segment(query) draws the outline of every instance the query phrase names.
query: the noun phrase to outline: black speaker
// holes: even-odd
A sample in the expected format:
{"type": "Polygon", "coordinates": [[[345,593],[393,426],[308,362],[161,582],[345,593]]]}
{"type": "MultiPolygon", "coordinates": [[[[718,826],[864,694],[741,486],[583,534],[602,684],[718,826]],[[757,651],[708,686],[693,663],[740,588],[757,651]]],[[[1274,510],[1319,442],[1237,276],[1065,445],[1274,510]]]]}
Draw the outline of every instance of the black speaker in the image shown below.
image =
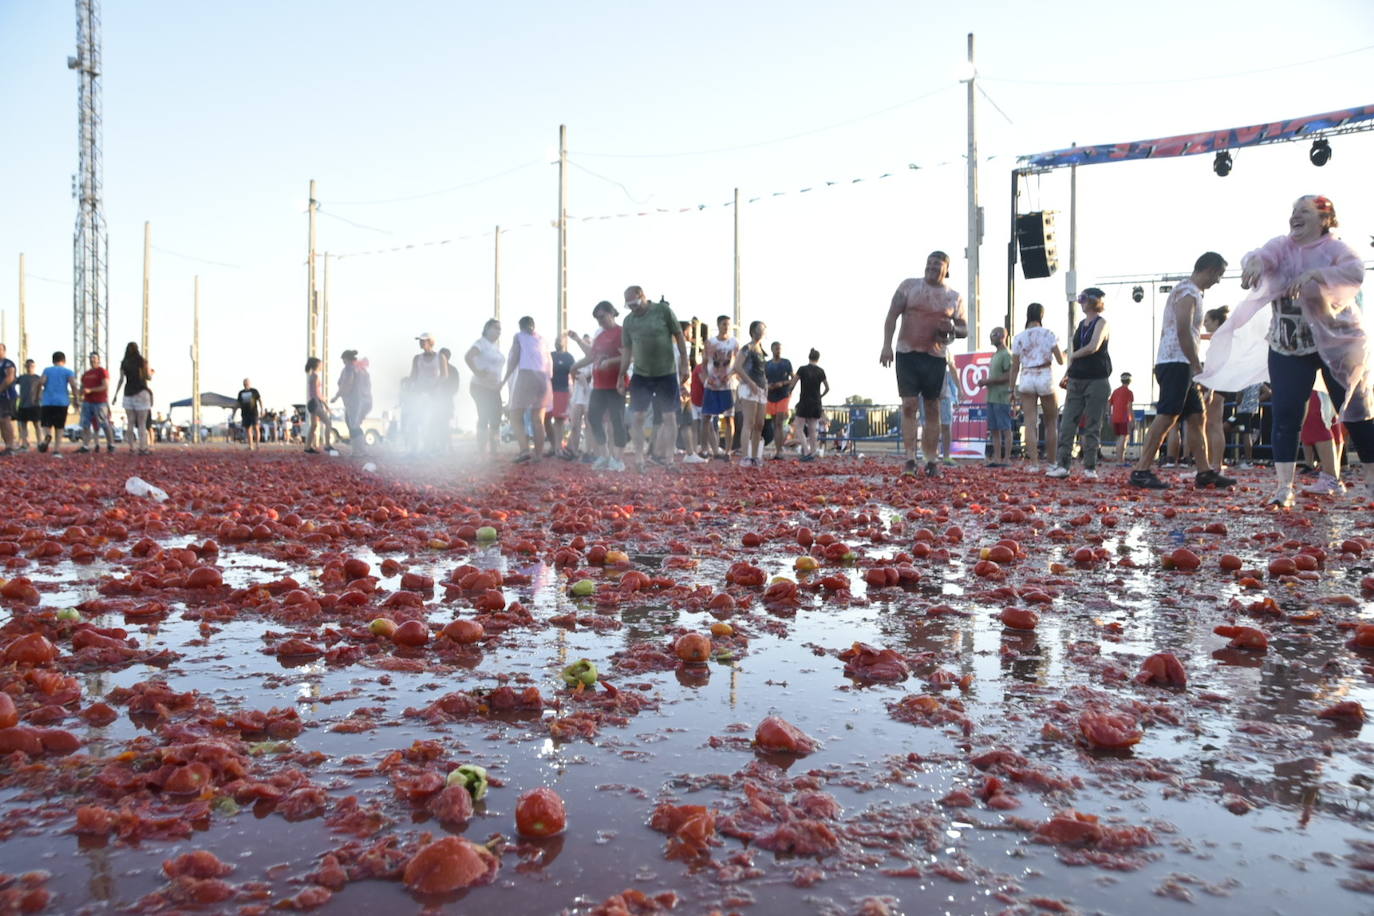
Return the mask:
{"type": "Polygon", "coordinates": [[[1057,251],[1054,233],[1054,211],[1037,211],[1018,216],[1016,221],[1017,241],[1025,279],[1045,278],[1053,275],[1058,269],[1057,251]]]}

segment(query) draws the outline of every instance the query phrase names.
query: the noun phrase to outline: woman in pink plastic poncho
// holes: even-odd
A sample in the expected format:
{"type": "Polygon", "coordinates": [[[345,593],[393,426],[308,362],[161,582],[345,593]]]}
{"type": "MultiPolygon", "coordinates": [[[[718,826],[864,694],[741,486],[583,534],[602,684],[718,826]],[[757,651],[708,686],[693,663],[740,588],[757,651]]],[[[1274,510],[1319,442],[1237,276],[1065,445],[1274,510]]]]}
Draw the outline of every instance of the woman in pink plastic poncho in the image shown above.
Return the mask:
{"type": "MultiPolygon", "coordinates": [[[[1374,466],[1374,401],[1368,369],[1369,347],[1356,297],[1365,273],[1358,255],[1329,231],[1338,224],[1333,204],[1323,196],[1304,196],[1294,203],[1288,235],[1275,238],[1242,259],[1242,288],[1251,290],[1212,339],[1205,370],[1196,380],[1212,390],[1235,391],[1268,379],[1273,392],[1273,451],[1278,487],[1271,504],[1286,507],[1292,505],[1296,452],[1303,411],[1320,370],[1327,390],[1345,422],[1363,465],[1374,466]]],[[[1336,494],[1345,489],[1338,479],[1324,475],[1309,491],[1336,494]]],[[[1374,498],[1374,479],[1367,476],[1366,485],[1374,498]]]]}

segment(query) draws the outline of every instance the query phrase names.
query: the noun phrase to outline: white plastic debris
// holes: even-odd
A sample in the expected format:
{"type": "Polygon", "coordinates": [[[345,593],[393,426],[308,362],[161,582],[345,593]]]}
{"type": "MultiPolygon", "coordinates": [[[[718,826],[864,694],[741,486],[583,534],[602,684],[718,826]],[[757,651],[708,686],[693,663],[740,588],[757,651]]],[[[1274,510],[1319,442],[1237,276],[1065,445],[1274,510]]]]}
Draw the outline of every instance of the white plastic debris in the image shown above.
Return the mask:
{"type": "Polygon", "coordinates": [[[370,461],[365,463],[362,467],[362,471],[369,473],[375,473],[377,470],[377,465],[373,462],[370,461]]]}
{"type": "Polygon", "coordinates": [[[163,490],[151,484],[139,477],[135,476],[127,480],[125,486],[126,492],[137,497],[147,497],[159,502],[167,500],[169,495],[163,490]]]}

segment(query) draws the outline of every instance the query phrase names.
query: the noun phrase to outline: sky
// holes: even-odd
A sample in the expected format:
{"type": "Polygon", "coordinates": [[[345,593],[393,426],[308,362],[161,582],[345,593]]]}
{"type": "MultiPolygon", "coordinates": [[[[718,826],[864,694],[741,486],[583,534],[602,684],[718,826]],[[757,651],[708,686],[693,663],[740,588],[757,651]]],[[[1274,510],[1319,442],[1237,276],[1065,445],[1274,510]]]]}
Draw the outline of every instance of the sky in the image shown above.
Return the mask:
{"type": "MultiPolygon", "coordinates": [[[[528,313],[551,341],[557,317],[557,128],[567,124],[569,156],[569,326],[590,331],[592,306],[634,284],[669,300],[682,319],[730,313],[733,293],[734,189],[739,188],[742,318],[764,320],[795,363],[817,346],[837,400],[851,394],[895,402],[895,379],[877,365],[885,311],[900,280],[918,275],[930,249],[952,254],[951,285],[966,290],[966,34],[976,34],[983,331],[1005,313],[1010,173],[1019,154],[1262,123],[1374,102],[1374,4],[1359,0],[1239,4],[1067,2],[1033,9],[983,1],[944,5],[859,1],[848,3],[476,3],[244,0],[229,7],[154,0],[103,2],[104,208],[109,226],[111,328],[116,352],[140,335],[144,221],[152,231],[150,356],[159,406],[189,395],[192,288],[200,276],[202,390],[232,394],[248,376],[273,408],[303,400],[308,181],[318,181],[318,250],[329,253],[331,373],[346,346],[370,359],[378,412],[391,407],[419,333],[430,331],[460,359],[493,309],[494,227],[501,225],[501,308],[507,329],[528,313]]],[[[1238,150],[1230,177],[1214,176],[1209,155],[1078,169],[1077,285],[1106,288],[1115,366],[1148,378],[1158,307],[1153,278],[1186,273],[1200,252],[1217,249],[1236,266],[1243,253],[1284,232],[1292,199],[1309,192],[1334,199],[1347,242],[1374,257],[1374,131],[1333,139],[1331,163],[1315,170],[1304,142],[1238,150]],[[1139,306],[1128,295],[1138,280],[1148,292],[1139,306]]],[[[0,331],[15,356],[20,251],[26,254],[29,352],[43,366],[52,349],[72,349],[72,176],[77,166],[76,75],[65,67],[76,46],[73,4],[0,0],[0,118],[7,140],[0,158],[0,331]]],[[[1061,267],[1068,267],[1069,176],[1066,169],[1028,180],[1018,208],[1058,210],[1061,267]]],[[[1016,315],[1033,299],[1048,305],[1047,325],[1067,330],[1063,271],[1050,279],[1017,282],[1016,315]]],[[[1240,298],[1233,282],[1209,292],[1208,308],[1240,298]]],[[[459,422],[473,413],[464,393],[459,422]]]]}

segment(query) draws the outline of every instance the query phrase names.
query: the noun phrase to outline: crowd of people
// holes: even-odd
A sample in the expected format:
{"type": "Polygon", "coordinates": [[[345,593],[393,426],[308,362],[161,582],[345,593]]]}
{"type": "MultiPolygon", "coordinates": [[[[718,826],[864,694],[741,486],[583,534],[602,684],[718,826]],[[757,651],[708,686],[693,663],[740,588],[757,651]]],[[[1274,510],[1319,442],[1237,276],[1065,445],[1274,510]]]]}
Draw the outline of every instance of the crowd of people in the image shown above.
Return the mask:
{"type": "MultiPolygon", "coordinates": [[[[1347,433],[1363,465],[1374,459],[1374,397],[1367,369],[1369,354],[1358,297],[1364,266],[1353,250],[1330,233],[1338,225],[1333,203],[1313,194],[1294,202],[1287,232],[1241,259],[1241,286],[1250,293],[1234,308],[1204,309],[1204,293],[1220,281],[1228,265],[1220,253],[1204,252],[1187,279],[1173,286],[1164,309],[1154,370],[1159,393],[1154,416],[1128,478],[1129,485],[1152,490],[1170,487],[1153,471],[1156,460],[1181,422],[1198,489],[1232,487],[1237,482],[1223,472],[1228,428],[1241,439],[1243,463],[1250,463],[1261,399],[1269,398],[1276,491],[1271,502],[1284,508],[1294,503],[1298,440],[1313,447],[1321,471],[1304,492],[1328,496],[1345,492],[1340,476],[1339,445],[1347,433]],[[1228,424],[1227,404],[1237,405],[1228,424]],[[1204,366],[1203,341],[1210,341],[1204,366]],[[1319,373],[1325,390],[1315,390],[1319,373]]],[[[1114,392],[1106,293],[1090,286],[1076,298],[1084,313],[1065,353],[1055,333],[1043,326],[1044,307],[1034,302],[1027,308],[1025,328],[1006,346],[1007,330],[995,327],[989,336],[995,351],[982,384],[988,395],[989,465],[1005,467],[1011,456],[1012,406],[1020,401],[1025,422],[1025,462],[1031,472],[1039,469],[1038,443],[1043,440],[1047,478],[1069,478],[1076,444],[1084,478],[1097,479],[1103,426],[1109,410],[1120,462],[1124,460],[1133,399],[1127,374],[1114,392]],[[1055,364],[1068,366],[1058,388],[1064,392],[1062,408],[1052,375],[1055,364]]],[[[895,292],[885,323],[881,364],[894,366],[903,415],[904,474],[917,474],[916,420],[920,412],[938,410],[951,341],[969,335],[962,297],[947,285],[949,256],[936,250],[928,257],[923,277],[905,280],[895,292]]],[[[925,424],[921,445],[927,476],[939,476],[934,424],[925,424]]],[[[1374,496],[1374,478],[1365,482],[1374,496]]]]}

